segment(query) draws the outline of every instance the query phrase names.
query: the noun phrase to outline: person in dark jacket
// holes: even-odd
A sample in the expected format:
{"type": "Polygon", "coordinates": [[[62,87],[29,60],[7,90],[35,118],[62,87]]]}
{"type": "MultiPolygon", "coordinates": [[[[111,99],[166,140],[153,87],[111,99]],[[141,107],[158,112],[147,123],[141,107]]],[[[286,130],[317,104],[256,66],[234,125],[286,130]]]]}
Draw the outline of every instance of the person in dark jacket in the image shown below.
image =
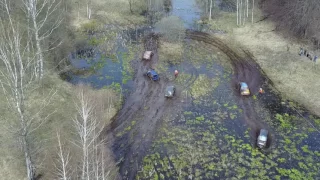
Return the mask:
{"type": "Polygon", "coordinates": [[[301,57],[304,51],[302,47],[301,46],[299,54],[301,57]]]}

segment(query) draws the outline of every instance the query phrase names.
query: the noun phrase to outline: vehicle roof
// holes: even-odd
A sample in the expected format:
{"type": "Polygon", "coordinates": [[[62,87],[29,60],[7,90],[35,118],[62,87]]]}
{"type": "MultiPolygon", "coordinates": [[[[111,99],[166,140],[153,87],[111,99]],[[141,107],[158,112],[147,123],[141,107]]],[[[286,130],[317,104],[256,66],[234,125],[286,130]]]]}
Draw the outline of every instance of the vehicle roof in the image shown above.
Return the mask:
{"type": "Polygon", "coordinates": [[[166,87],[166,91],[173,91],[174,87],[175,86],[171,85],[166,87]]]}
{"type": "Polygon", "coordinates": [[[248,85],[244,82],[240,82],[240,85],[243,87],[248,87],[248,85]]]}
{"type": "Polygon", "coordinates": [[[151,70],[148,72],[150,72],[152,76],[157,76],[158,75],[155,70],[151,70]]]}
{"type": "Polygon", "coordinates": [[[261,129],[260,131],[260,135],[265,136],[269,135],[268,134],[268,130],[264,129],[261,129]]]}

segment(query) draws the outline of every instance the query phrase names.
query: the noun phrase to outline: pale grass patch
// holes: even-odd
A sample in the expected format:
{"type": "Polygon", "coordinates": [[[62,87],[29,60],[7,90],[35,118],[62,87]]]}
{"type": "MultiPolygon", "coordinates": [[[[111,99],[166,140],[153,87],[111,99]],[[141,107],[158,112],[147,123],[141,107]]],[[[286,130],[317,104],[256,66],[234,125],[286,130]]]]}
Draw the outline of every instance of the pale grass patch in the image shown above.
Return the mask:
{"type": "MultiPolygon", "coordinates": [[[[107,24],[130,25],[135,25],[140,24],[144,22],[144,17],[141,16],[136,13],[131,14],[130,12],[128,0],[106,0],[108,1],[100,0],[92,0],[92,18],[90,19],[95,19],[99,20],[99,22],[107,24]]],[[[86,4],[84,2],[80,4],[80,8],[78,9],[77,3],[73,8],[71,14],[71,22],[72,26],[77,28],[81,27],[81,25],[89,22],[90,20],[86,18],[87,13],[86,4]],[[78,10],[79,12],[79,17],[78,14],[78,10]]],[[[136,6],[139,6],[138,1],[137,2],[136,6]]]]}
{"type": "Polygon", "coordinates": [[[320,70],[319,63],[316,65],[306,57],[298,55],[300,47],[306,47],[306,44],[299,43],[292,39],[288,39],[279,34],[274,31],[275,27],[272,22],[264,21],[233,30],[232,37],[238,44],[253,53],[257,62],[262,68],[270,79],[274,82],[276,88],[286,97],[295,101],[299,102],[316,114],[320,116],[319,108],[320,110],[320,70]]]}

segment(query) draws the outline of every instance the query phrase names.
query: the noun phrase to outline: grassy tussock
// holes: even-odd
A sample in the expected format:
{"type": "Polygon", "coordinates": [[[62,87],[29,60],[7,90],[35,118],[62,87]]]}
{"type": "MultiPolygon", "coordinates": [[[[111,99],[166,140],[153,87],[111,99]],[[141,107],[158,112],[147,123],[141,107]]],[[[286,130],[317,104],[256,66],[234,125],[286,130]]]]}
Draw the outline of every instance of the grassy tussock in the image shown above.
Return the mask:
{"type": "Polygon", "coordinates": [[[159,55],[160,62],[161,61],[165,61],[173,64],[177,64],[181,62],[182,61],[183,49],[183,45],[182,43],[178,43],[162,42],[160,46],[159,55]]]}

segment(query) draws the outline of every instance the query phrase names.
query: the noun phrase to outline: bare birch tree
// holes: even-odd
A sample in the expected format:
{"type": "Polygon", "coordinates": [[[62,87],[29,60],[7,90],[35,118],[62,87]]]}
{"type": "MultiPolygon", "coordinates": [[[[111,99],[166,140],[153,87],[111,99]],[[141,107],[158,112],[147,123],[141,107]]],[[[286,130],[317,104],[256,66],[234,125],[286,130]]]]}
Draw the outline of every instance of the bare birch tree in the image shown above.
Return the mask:
{"type": "Polygon", "coordinates": [[[252,7],[251,11],[252,17],[252,25],[253,23],[253,19],[254,13],[253,15],[254,7],[254,0],[252,0],[252,7]]]}
{"type": "Polygon", "coordinates": [[[103,161],[105,159],[101,159],[100,155],[103,156],[103,140],[98,139],[104,127],[104,123],[98,120],[97,110],[97,105],[96,101],[93,97],[89,95],[88,90],[80,86],[80,91],[77,96],[77,102],[75,103],[78,114],[74,121],[76,131],[79,138],[78,140],[74,141],[74,143],[81,151],[81,179],[103,179],[110,174],[106,173],[105,165],[103,161]]]}
{"type": "Polygon", "coordinates": [[[101,135],[101,133],[106,124],[104,120],[105,116],[105,111],[108,107],[107,101],[105,101],[106,97],[104,93],[97,92],[93,92],[90,88],[80,84],[77,88],[77,95],[74,102],[77,112],[76,116],[73,120],[74,128],[76,133],[71,138],[71,144],[61,142],[60,133],[57,134],[58,140],[58,148],[57,152],[59,161],[55,165],[57,170],[55,176],[62,180],[71,179],[78,179],[87,180],[94,179],[99,180],[114,179],[117,175],[114,173],[115,169],[115,164],[113,160],[110,156],[111,152],[109,152],[105,137],[101,135]],[[71,168],[75,169],[75,167],[79,167],[75,172],[71,172],[71,168]],[[71,151],[65,149],[73,149],[71,151]]]}
{"type": "Polygon", "coordinates": [[[263,10],[268,13],[270,18],[277,23],[277,28],[285,30],[292,33],[297,36],[308,39],[315,42],[320,42],[320,35],[319,31],[320,27],[320,5],[319,0],[303,0],[305,1],[297,0],[284,0],[280,1],[274,0],[269,0],[267,1],[263,1],[263,10]]]}
{"type": "Polygon", "coordinates": [[[133,13],[132,6],[134,3],[134,1],[132,0],[128,0],[129,4],[129,9],[131,13],[133,13]]]}
{"type": "Polygon", "coordinates": [[[56,15],[55,13],[59,8],[61,1],[59,0],[23,0],[23,2],[26,8],[26,13],[27,19],[29,19],[33,22],[31,23],[32,25],[28,28],[32,29],[35,38],[36,52],[36,58],[37,62],[35,67],[36,73],[36,77],[42,78],[44,74],[44,49],[42,46],[42,42],[50,36],[53,32],[55,30],[59,27],[62,21],[62,18],[58,16],[56,17],[54,22],[50,22],[50,28],[44,26],[48,25],[48,23],[49,19],[53,17],[50,16],[56,15]]]}
{"type": "Polygon", "coordinates": [[[5,69],[0,71],[1,75],[0,83],[5,94],[8,102],[9,107],[11,107],[17,115],[18,121],[13,123],[19,127],[16,133],[18,133],[21,138],[27,170],[27,175],[29,180],[33,180],[35,177],[35,167],[31,158],[31,153],[29,148],[28,135],[28,129],[29,123],[25,116],[25,91],[28,85],[32,82],[32,78],[27,73],[29,68],[28,65],[32,62],[26,62],[22,59],[23,55],[21,51],[21,36],[16,32],[14,27],[11,31],[12,32],[5,30],[2,23],[1,33],[0,48],[0,57],[1,63],[5,65],[5,69]]]}
{"type": "Polygon", "coordinates": [[[237,12],[237,25],[239,25],[239,0],[237,0],[236,6],[237,12]]]}
{"type": "Polygon", "coordinates": [[[211,20],[212,16],[212,6],[213,0],[210,0],[210,4],[209,13],[209,20],[211,20]]]}
{"type": "Polygon", "coordinates": [[[55,162],[56,172],[57,170],[56,174],[57,178],[63,180],[67,180],[71,179],[71,168],[69,167],[70,163],[71,156],[70,155],[70,151],[65,149],[65,144],[62,144],[60,136],[60,133],[57,132],[58,151],[58,159],[56,163],[55,162]]]}
{"type": "Polygon", "coordinates": [[[86,0],[86,4],[87,16],[88,19],[91,19],[92,9],[91,5],[92,7],[92,0],[86,0]]]}
{"type": "Polygon", "coordinates": [[[246,4],[247,12],[246,16],[248,19],[249,9],[249,0],[246,0],[246,4]]]}
{"type": "Polygon", "coordinates": [[[27,103],[30,91],[36,87],[34,83],[33,58],[26,58],[31,52],[27,52],[26,43],[22,44],[20,34],[18,31],[19,27],[15,26],[9,12],[8,15],[9,22],[4,26],[5,22],[1,19],[0,42],[0,62],[2,65],[0,69],[0,84],[7,100],[8,106],[16,117],[8,121],[10,131],[19,137],[21,144],[25,160],[27,172],[27,176],[29,180],[34,180],[36,175],[36,169],[32,156],[31,141],[30,137],[31,133],[37,130],[48,118],[54,111],[42,119],[40,114],[45,107],[49,104],[52,97],[55,93],[54,91],[48,95],[48,99],[44,100],[38,112],[33,112],[29,111],[30,104],[27,103]]]}
{"type": "Polygon", "coordinates": [[[237,22],[237,25],[245,25],[247,19],[248,21],[249,17],[249,5],[251,8],[251,21],[253,24],[254,8],[254,0],[252,0],[251,7],[250,5],[250,1],[248,0],[237,0],[236,3],[237,22]]]}

